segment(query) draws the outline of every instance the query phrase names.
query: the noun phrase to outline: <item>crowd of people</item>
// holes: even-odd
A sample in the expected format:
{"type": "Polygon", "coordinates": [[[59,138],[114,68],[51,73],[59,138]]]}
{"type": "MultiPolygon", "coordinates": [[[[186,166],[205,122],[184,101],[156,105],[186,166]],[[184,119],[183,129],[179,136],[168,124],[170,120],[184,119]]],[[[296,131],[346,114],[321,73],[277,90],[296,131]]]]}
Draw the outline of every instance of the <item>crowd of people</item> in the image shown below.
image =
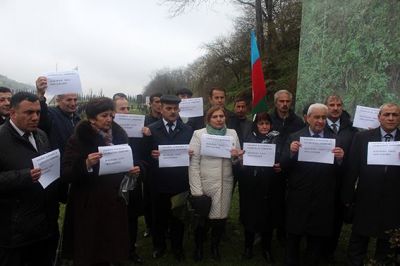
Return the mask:
{"type": "Polygon", "coordinates": [[[243,98],[235,99],[233,112],[225,109],[226,93],[223,88],[213,87],[209,92],[209,106],[202,117],[186,118],[179,116],[179,104],[181,99],[193,97],[192,91],[186,88],[178,90],[175,95],[154,94],[150,96],[150,110],[145,119],[142,138],[131,138],[114,120],[115,113],[126,114],[131,112],[127,97],[122,93],[116,93],[113,98],[101,97],[92,99],[86,104],[83,118],[77,114],[78,94],[56,95],[56,106],[48,106],[46,100],[47,78],[39,77],[36,82],[37,95],[26,92],[13,93],[9,88],[0,87],[0,215],[0,265],[56,265],[60,259],[72,260],[75,265],[114,265],[129,260],[136,264],[144,263],[136,250],[139,216],[144,215],[146,224],[145,236],[151,236],[153,245],[152,257],[156,260],[161,259],[167,251],[167,239],[170,239],[170,251],[178,263],[186,259],[185,252],[192,252],[194,261],[204,260],[203,244],[210,230],[211,259],[224,262],[219,247],[223,234],[230,234],[225,229],[234,190],[237,185],[239,193],[240,219],[244,231],[243,259],[248,260],[253,257],[253,246],[257,235],[261,240],[262,254],[267,264],[277,263],[270,246],[275,230],[278,240],[285,245],[284,265],[301,265],[300,244],[302,237],[306,239],[305,265],[317,265],[323,260],[333,260],[344,221],[353,224],[347,251],[347,265],[363,265],[370,238],[376,238],[375,259],[384,265],[397,250],[390,245],[388,230],[400,229],[400,165],[370,165],[367,160],[369,142],[400,141],[400,106],[394,103],[383,103],[378,114],[379,127],[367,130],[355,129],[339,95],[328,95],[324,103],[313,103],[305,108],[304,120],[292,111],[293,97],[288,90],[280,90],[274,94],[274,109],[270,112],[261,112],[248,119],[249,103],[243,98]],[[97,147],[129,143],[132,149],[134,163],[128,172],[104,175],[99,175],[99,162],[103,155],[97,147]],[[334,158],[334,164],[302,161],[298,158],[302,137],[335,139],[336,146],[331,151],[334,158]],[[61,177],[44,189],[39,182],[43,169],[33,167],[32,159],[58,148],[61,154],[61,177]],[[243,165],[244,143],[276,144],[275,164],[271,167],[243,165]],[[159,167],[160,145],[175,145],[188,144],[189,166],[159,167]],[[231,142],[230,158],[202,155],[203,135],[230,136],[231,142]],[[193,229],[194,251],[184,250],[185,220],[174,210],[186,205],[186,200],[194,211],[193,229]],[[58,224],[60,203],[67,204],[61,233],[58,224]],[[131,185],[127,191],[121,189],[121,184],[128,180],[131,185]]]}

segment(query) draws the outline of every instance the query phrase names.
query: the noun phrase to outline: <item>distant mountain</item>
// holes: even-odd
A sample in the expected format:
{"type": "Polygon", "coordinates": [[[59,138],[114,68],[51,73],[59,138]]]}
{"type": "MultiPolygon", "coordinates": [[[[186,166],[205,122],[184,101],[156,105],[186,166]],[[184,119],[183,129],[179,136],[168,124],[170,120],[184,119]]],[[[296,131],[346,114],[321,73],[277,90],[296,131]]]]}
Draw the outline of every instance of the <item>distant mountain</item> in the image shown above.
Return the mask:
{"type": "Polygon", "coordinates": [[[1,75],[0,76],[0,86],[8,87],[9,88],[15,91],[35,91],[36,89],[34,86],[22,83],[8,78],[8,77],[1,75]]]}

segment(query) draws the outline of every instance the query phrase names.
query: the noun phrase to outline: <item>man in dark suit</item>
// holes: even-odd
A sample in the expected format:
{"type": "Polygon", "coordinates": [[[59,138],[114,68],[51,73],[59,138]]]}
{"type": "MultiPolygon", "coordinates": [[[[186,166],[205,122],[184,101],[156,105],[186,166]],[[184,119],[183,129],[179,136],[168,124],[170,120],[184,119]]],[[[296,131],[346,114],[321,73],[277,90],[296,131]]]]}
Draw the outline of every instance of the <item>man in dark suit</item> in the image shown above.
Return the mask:
{"type": "Polygon", "coordinates": [[[188,167],[176,167],[160,168],[158,164],[158,160],[160,153],[158,149],[159,145],[166,145],[189,144],[193,132],[191,128],[178,119],[179,115],[179,104],[180,100],[177,96],[171,95],[165,95],[161,97],[161,111],[162,119],[148,126],[151,132],[151,136],[147,137],[148,145],[151,150],[151,155],[152,159],[150,163],[153,170],[151,185],[153,209],[153,232],[152,230],[154,252],[152,257],[157,258],[162,257],[166,250],[165,235],[168,228],[170,228],[170,233],[172,250],[176,260],[180,261],[184,258],[183,249],[183,245],[184,223],[179,218],[174,216],[171,210],[172,205],[171,198],[179,194],[189,190],[188,171],[188,167]]]}
{"type": "Polygon", "coordinates": [[[354,138],[350,151],[349,157],[351,161],[344,185],[343,192],[343,202],[348,206],[354,203],[354,215],[352,231],[349,243],[348,252],[348,261],[349,265],[363,265],[363,261],[366,256],[367,249],[370,237],[377,237],[375,255],[375,260],[383,265],[388,265],[388,256],[391,251],[389,240],[390,234],[386,231],[400,228],[400,166],[388,165],[372,165],[367,162],[369,142],[394,141],[400,141],[400,132],[398,128],[400,124],[400,109],[399,105],[392,103],[388,103],[381,106],[378,116],[380,124],[378,128],[357,133],[354,138]]]}
{"type": "Polygon", "coordinates": [[[343,110],[343,102],[340,96],[334,94],[328,96],[325,101],[325,104],[328,108],[328,115],[325,130],[335,135],[337,141],[343,149],[345,154],[344,158],[343,165],[338,172],[335,196],[335,206],[334,229],[333,235],[328,241],[324,254],[327,261],[334,262],[334,255],[340,235],[344,217],[345,207],[341,201],[340,197],[340,193],[346,171],[347,162],[351,162],[349,159],[348,154],[354,135],[358,130],[352,126],[349,114],[343,110]]]}
{"type": "Polygon", "coordinates": [[[12,93],[10,89],[6,87],[0,87],[0,125],[2,125],[6,120],[9,116],[10,108],[10,103],[12,95],[12,93]]]}
{"type": "Polygon", "coordinates": [[[307,121],[309,126],[289,136],[286,146],[284,149],[281,162],[281,167],[288,172],[287,216],[287,236],[285,265],[299,265],[299,246],[302,236],[306,236],[307,240],[307,265],[318,265],[322,253],[322,247],[328,237],[332,234],[333,228],[334,205],[336,178],[335,171],[343,158],[344,153],[342,148],[336,147],[332,150],[335,160],[334,164],[330,164],[298,161],[298,153],[301,145],[299,141],[300,137],[329,138],[336,138],[333,134],[325,130],[326,119],[328,113],[328,109],[325,105],[317,103],[310,106],[307,116],[307,121]]]}
{"type": "Polygon", "coordinates": [[[11,99],[10,119],[5,122],[0,128],[0,145],[1,149],[0,160],[0,265],[38,265],[51,266],[55,255],[54,242],[52,238],[54,234],[48,215],[47,209],[50,204],[46,191],[38,181],[41,176],[41,168],[33,168],[32,159],[49,151],[50,147],[46,134],[38,128],[40,112],[40,104],[37,96],[26,92],[18,92],[11,99]]]}
{"type": "MultiPolygon", "coordinates": [[[[128,142],[132,149],[133,154],[133,158],[135,165],[140,167],[141,171],[141,175],[132,177],[135,179],[135,184],[134,189],[129,191],[128,212],[128,223],[130,240],[129,255],[129,259],[136,264],[143,264],[143,259],[136,253],[136,245],[138,229],[138,217],[142,215],[143,209],[143,197],[142,193],[143,189],[142,184],[143,175],[142,173],[145,172],[144,167],[142,163],[142,158],[143,138],[136,138],[130,137],[128,142]]],[[[129,103],[125,94],[121,93],[117,93],[113,95],[113,100],[115,107],[115,113],[120,114],[129,114],[130,108],[129,103]]]]}
{"type": "MultiPolygon", "coordinates": [[[[226,109],[225,108],[226,95],[226,91],[224,88],[218,87],[212,87],[209,92],[209,103],[210,107],[215,106],[219,106],[224,107],[226,116],[226,123],[228,128],[234,128],[231,123],[232,120],[235,115],[234,113],[226,109]]],[[[200,117],[197,117],[189,118],[187,125],[191,126],[193,130],[197,130],[205,127],[204,115],[200,117]]],[[[208,111],[206,110],[205,110],[204,114],[208,111]]]]}
{"type": "MultiPolygon", "coordinates": [[[[153,222],[152,211],[152,201],[151,197],[150,184],[152,177],[152,170],[150,165],[143,163],[146,169],[145,176],[143,182],[143,204],[146,227],[144,234],[144,237],[149,237],[152,233],[152,226],[153,222]]],[[[150,107],[149,112],[145,117],[143,132],[145,136],[149,136],[151,133],[148,127],[151,124],[161,119],[161,99],[162,93],[157,92],[150,95],[149,99],[150,103],[150,107]]]]}

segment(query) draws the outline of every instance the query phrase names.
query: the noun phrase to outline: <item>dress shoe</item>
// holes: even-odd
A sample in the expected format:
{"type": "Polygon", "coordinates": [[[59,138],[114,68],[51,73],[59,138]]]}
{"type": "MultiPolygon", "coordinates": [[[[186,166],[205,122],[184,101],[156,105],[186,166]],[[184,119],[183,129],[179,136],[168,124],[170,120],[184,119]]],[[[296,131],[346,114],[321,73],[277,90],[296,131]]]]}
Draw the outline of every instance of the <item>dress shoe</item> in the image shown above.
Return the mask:
{"type": "Polygon", "coordinates": [[[144,260],[137,254],[135,253],[133,253],[129,255],[129,260],[135,263],[136,264],[143,264],[144,260]]]}
{"type": "Polygon", "coordinates": [[[267,263],[267,264],[271,264],[275,263],[275,262],[274,258],[269,250],[264,250],[263,253],[262,252],[264,258],[267,263]]]}
{"type": "Polygon", "coordinates": [[[214,261],[219,261],[221,260],[219,251],[219,247],[217,245],[213,245],[212,243],[211,248],[211,255],[212,259],[216,260],[214,261]]]}
{"type": "Polygon", "coordinates": [[[152,255],[154,259],[157,259],[163,257],[163,256],[165,253],[165,249],[157,249],[153,251],[152,255]]]}
{"type": "Polygon", "coordinates": [[[181,249],[179,250],[177,250],[173,252],[175,260],[178,262],[181,262],[185,260],[185,256],[183,250],[181,249]]]}
{"type": "Polygon", "coordinates": [[[242,256],[243,259],[251,259],[253,256],[253,249],[251,248],[245,248],[244,252],[242,256]]]}
{"type": "Polygon", "coordinates": [[[143,237],[146,238],[151,236],[151,230],[148,228],[146,228],[145,233],[144,231],[143,237]]]}
{"type": "Polygon", "coordinates": [[[193,258],[195,262],[198,262],[203,260],[203,249],[198,247],[197,246],[194,252],[193,258]]]}

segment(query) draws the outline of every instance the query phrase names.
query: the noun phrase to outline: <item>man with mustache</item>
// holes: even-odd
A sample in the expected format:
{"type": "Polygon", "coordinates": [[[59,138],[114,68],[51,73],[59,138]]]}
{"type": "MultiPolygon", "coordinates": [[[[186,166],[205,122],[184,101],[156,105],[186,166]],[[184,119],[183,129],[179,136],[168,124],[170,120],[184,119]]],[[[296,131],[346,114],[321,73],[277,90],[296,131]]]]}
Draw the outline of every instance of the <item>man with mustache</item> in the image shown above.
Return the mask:
{"type": "Polygon", "coordinates": [[[376,265],[391,265],[395,264],[390,260],[397,259],[395,255],[396,251],[396,242],[393,248],[389,240],[391,236],[390,230],[400,228],[400,166],[396,165],[377,165],[368,163],[368,148],[369,142],[385,142],[400,141],[400,108],[398,104],[394,103],[386,103],[381,106],[378,116],[380,126],[374,129],[362,131],[355,134],[349,153],[350,162],[348,167],[347,174],[344,180],[342,199],[346,206],[354,205],[354,216],[351,236],[350,237],[348,249],[348,265],[355,265],[359,266],[364,265],[364,260],[366,256],[369,241],[371,237],[376,239],[374,260],[376,261],[376,265]],[[391,252],[394,257],[391,259],[389,256],[391,252]]]}
{"type": "Polygon", "coordinates": [[[146,147],[150,149],[147,153],[152,157],[147,159],[153,170],[150,182],[152,200],[153,216],[152,236],[153,238],[153,258],[157,259],[164,255],[166,248],[165,234],[170,227],[170,234],[172,251],[174,256],[177,261],[182,261],[184,258],[183,248],[184,222],[180,219],[172,214],[172,209],[171,198],[181,193],[189,190],[188,167],[176,167],[160,168],[158,162],[160,154],[158,149],[159,145],[166,145],[189,144],[193,133],[191,127],[183,123],[179,118],[179,108],[180,98],[174,95],[163,95],[161,98],[161,119],[148,126],[151,133],[146,139],[147,143],[146,147]]]}
{"type": "MultiPolygon", "coordinates": [[[[279,131],[279,137],[277,141],[277,147],[282,147],[276,151],[276,155],[277,161],[279,163],[282,152],[283,147],[284,147],[289,135],[303,128],[305,125],[302,119],[294,113],[291,109],[293,96],[289,91],[285,90],[278,90],[274,95],[274,100],[275,106],[274,110],[270,113],[272,128],[271,130],[279,131]]],[[[285,240],[285,230],[283,224],[282,227],[277,229],[277,234],[279,242],[284,246],[285,240]]],[[[286,187],[286,183],[285,181],[287,178],[286,174],[283,172],[279,174],[283,175],[282,176],[282,188],[285,192],[286,187]]]]}

